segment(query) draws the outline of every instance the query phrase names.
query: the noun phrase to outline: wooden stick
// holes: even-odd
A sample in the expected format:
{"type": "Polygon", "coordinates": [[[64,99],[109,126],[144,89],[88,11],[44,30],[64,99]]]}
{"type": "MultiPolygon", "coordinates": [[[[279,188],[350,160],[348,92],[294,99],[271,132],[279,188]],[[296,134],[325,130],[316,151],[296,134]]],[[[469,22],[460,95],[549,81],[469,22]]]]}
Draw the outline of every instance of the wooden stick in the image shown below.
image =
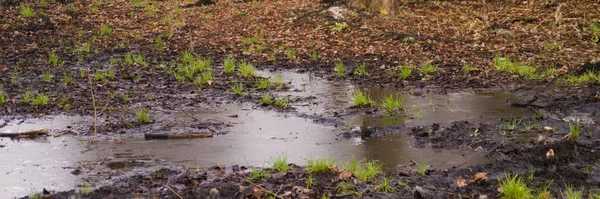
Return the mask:
{"type": "Polygon", "coordinates": [[[213,137],[213,134],[209,134],[203,133],[201,134],[145,134],[145,139],[176,139],[195,138],[204,138],[213,137]]]}
{"type": "Polygon", "coordinates": [[[48,129],[44,129],[42,130],[38,130],[25,132],[17,133],[0,133],[0,137],[14,137],[31,136],[37,136],[46,135],[51,131],[48,129]]]}
{"type": "Polygon", "coordinates": [[[71,132],[72,129],[68,129],[59,133],[51,135],[54,137],[58,137],[68,133],[71,132]]]}
{"type": "Polygon", "coordinates": [[[92,80],[91,76],[93,75],[88,75],[88,80],[90,88],[90,90],[92,98],[92,102],[94,113],[94,120],[93,125],[94,129],[93,134],[94,132],[94,137],[93,141],[95,144],[97,137],[97,110],[96,106],[94,93],[93,88],[92,80]]]}

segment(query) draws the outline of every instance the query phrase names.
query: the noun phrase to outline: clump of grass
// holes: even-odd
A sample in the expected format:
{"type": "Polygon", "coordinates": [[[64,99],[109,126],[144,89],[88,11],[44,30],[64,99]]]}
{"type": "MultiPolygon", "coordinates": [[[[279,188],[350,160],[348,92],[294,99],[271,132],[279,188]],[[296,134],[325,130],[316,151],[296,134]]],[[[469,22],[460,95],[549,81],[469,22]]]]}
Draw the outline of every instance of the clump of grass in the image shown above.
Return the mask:
{"type": "Polygon", "coordinates": [[[270,81],[267,79],[260,79],[257,85],[257,89],[260,90],[266,89],[270,84],[270,81]]]}
{"type": "Polygon", "coordinates": [[[288,158],[286,154],[282,154],[276,159],[272,159],[272,168],[279,172],[286,172],[288,169],[289,168],[288,163],[288,158]]]}
{"type": "Polygon", "coordinates": [[[587,72],[581,75],[569,75],[561,81],[569,84],[574,85],[587,84],[596,83],[600,83],[600,72],[588,71],[587,72]]]}
{"type": "Polygon", "coordinates": [[[263,94],[262,99],[261,101],[263,105],[269,105],[273,103],[272,99],[271,98],[268,94],[263,94]]]}
{"type": "Polygon", "coordinates": [[[423,65],[420,69],[420,73],[423,75],[427,75],[431,73],[436,72],[438,68],[439,67],[431,62],[428,62],[424,64],[423,65]]]}
{"type": "Polygon", "coordinates": [[[353,175],[358,179],[364,182],[365,182],[369,179],[375,177],[376,174],[382,172],[382,165],[379,161],[375,160],[369,161],[361,160],[356,166],[355,170],[353,171],[353,175]]]}
{"type": "Polygon", "coordinates": [[[136,112],[136,122],[139,123],[145,124],[150,122],[151,118],[149,110],[145,109],[144,109],[136,112]]]}
{"type": "Polygon", "coordinates": [[[506,119],[502,119],[500,126],[501,129],[504,130],[515,130],[518,125],[522,122],[522,119],[520,118],[510,116],[510,117],[506,119]]]}
{"type": "Polygon", "coordinates": [[[22,102],[25,103],[30,103],[33,99],[35,97],[35,93],[31,92],[32,91],[27,91],[23,96],[22,102]]]}
{"type": "Polygon", "coordinates": [[[384,177],[383,178],[378,186],[375,187],[375,190],[382,191],[380,192],[390,193],[395,191],[395,188],[392,187],[391,182],[394,180],[389,180],[388,178],[384,177]]]}
{"type": "Polygon", "coordinates": [[[21,16],[25,17],[23,18],[28,18],[33,16],[34,14],[34,9],[23,4],[20,4],[20,12],[21,16]]]}
{"type": "Polygon", "coordinates": [[[422,157],[420,161],[417,164],[418,168],[417,169],[417,173],[420,175],[424,176],[426,173],[429,166],[428,164],[429,162],[428,158],[422,157]]]}
{"type": "Polygon", "coordinates": [[[335,65],[334,70],[336,74],[338,77],[342,77],[345,76],[345,67],[343,62],[336,62],[335,65]]]}
{"type": "Polygon", "coordinates": [[[233,73],[235,70],[235,60],[231,58],[228,57],[224,59],[224,69],[226,73],[233,73]]]}
{"type": "Polygon", "coordinates": [[[286,108],[289,107],[289,98],[285,97],[281,97],[283,98],[279,98],[275,99],[275,106],[282,108],[286,108]]]}
{"type": "Polygon", "coordinates": [[[313,51],[311,54],[311,60],[316,61],[320,58],[319,57],[317,51],[313,51]]]}
{"type": "Polygon", "coordinates": [[[496,55],[493,60],[494,64],[494,68],[497,70],[509,72],[509,73],[518,74],[523,77],[531,76],[535,76],[536,68],[534,67],[523,65],[518,64],[511,61],[510,59],[496,55]]]}
{"type": "Polygon", "coordinates": [[[59,59],[57,55],[51,52],[50,54],[49,52],[48,58],[48,62],[54,66],[58,66],[62,65],[62,63],[59,59]]]}
{"type": "Polygon", "coordinates": [[[404,101],[399,97],[392,94],[388,95],[390,96],[385,97],[382,101],[382,105],[384,110],[386,114],[390,115],[395,111],[402,108],[404,104],[404,101]]]}
{"type": "Polygon", "coordinates": [[[2,89],[0,87],[0,107],[2,107],[6,102],[6,96],[2,89]]]}
{"type": "Polygon", "coordinates": [[[504,199],[524,199],[533,198],[533,195],[532,195],[530,190],[526,184],[522,181],[522,178],[517,175],[508,175],[503,179],[499,179],[500,189],[504,199]]]}
{"type": "Polygon", "coordinates": [[[267,175],[267,170],[263,168],[259,169],[253,168],[250,177],[247,179],[252,180],[257,180],[264,179],[267,175]]]}
{"type": "Polygon", "coordinates": [[[306,170],[310,173],[320,173],[329,172],[333,168],[334,160],[333,158],[329,158],[324,157],[316,159],[312,158],[308,158],[307,163],[306,170]]]}
{"type": "Polygon", "coordinates": [[[272,85],[276,86],[280,88],[285,84],[284,82],[284,78],[282,76],[278,75],[278,76],[271,78],[270,83],[272,85]]]}
{"type": "Polygon", "coordinates": [[[73,81],[71,76],[70,73],[65,72],[63,75],[64,75],[63,82],[66,84],[64,85],[68,85],[72,84],[72,80],[73,81]]]}
{"type": "Polygon", "coordinates": [[[305,180],[305,183],[307,188],[311,188],[314,184],[315,186],[315,182],[312,176],[313,175],[308,175],[305,180]]]}
{"type": "Polygon", "coordinates": [[[101,25],[101,30],[100,35],[101,37],[105,36],[109,36],[112,32],[112,29],[106,25],[101,25]]]}
{"type": "Polygon", "coordinates": [[[567,199],[582,199],[583,197],[583,189],[578,191],[575,191],[572,185],[567,185],[566,188],[565,192],[561,194],[567,199]]]}
{"type": "Polygon", "coordinates": [[[359,89],[355,89],[352,93],[353,99],[353,103],[355,107],[363,108],[375,105],[375,100],[374,102],[368,94],[368,93],[363,91],[359,89]]]}
{"type": "Polygon", "coordinates": [[[31,98],[30,104],[37,107],[38,106],[43,106],[48,105],[50,99],[49,98],[49,97],[41,93],[40,93],[36,95],[35,96],[32,100],[31,98]]]}
{"type": "Polygon", "coordinates": [[[250,63],[244,61],[239,64],[239,70],[242,76],[242,77],[247,78],[254,77],[255,71],[255,67],[250,63]]]}
{"type": "Polygon", "coordinates": [[[240,84],[237,84],[231,87],[231,91],[232,90],[234,94],[239,96],[243,95],[243,91],[244,87],[243,83],[238,83],[240,84]]]}
{"type": "Polygon", "coordinates": [[[42,77],[42,81],[47,82],[52,82],[52,81],[54,77],[50,72],[46,71],[44,73],[43,71],[42,77]]]}
{"type": "Polygon", "coordinates": [[[290,48],[286,49],[286,55],[287,59],[291,59],[290,60],[294,58],[296,54],[296,50],[293,48],[290,48]]]}
{"type": "Polygon", "coordinates": [[[405,80],[409,78],[412,72],[412,69],[405,63],[399,70],[399,71],[397,75],[399,77],[405,80]]]}
{"type": "Polygon", "coordinates": [[[577,120],[577,122],[573,122],[569,121],[569,133],[568,135],[569,139],[573,140],[577,140],[581,133],[580,128],[580,124],[577,120]]]}
{"type": "Polygon", "coordinates": [[[362,76],[367,75],[366,66],[365,62],[357,65],[355,70],[354,73],[355,75],[362,76]]]}

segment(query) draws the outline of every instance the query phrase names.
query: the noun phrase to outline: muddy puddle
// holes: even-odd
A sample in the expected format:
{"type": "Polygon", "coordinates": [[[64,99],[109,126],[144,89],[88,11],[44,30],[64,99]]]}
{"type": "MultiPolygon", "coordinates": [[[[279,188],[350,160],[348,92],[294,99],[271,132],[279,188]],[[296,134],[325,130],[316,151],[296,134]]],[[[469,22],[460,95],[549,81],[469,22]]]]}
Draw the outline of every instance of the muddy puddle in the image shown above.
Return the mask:
{"type": "MultiPolygon", "coordinates": [[[[308,74],[288,72],[269,72],[261,71],[258,75],[281,78],[291,83],[291,89],[274,93],[280,96],[303,97],[314,96],[316,100],[291,103],[299,113],[260,109],[251,103],[232,103],[223,106],[183,112],[173,111],[170,115],[189,119],[189,114],[195,118],[218,121],[229,124],[228,133],[210,138],[164,140],[144,140],[142,136],[118,141],[105,141],[94,144],[72,135],[67,135],[56,138],[49,137],[32,140],[13,140],[5,138],[0,140],[0,160],[0,173],[5,174],[0,183],[2,198],[27,195],[33,191],[40,191],[44,188],[54,190],[67,190],[82,184],[87,175],[75,175],[71,173],[77,168],[87,168],[82,163],[100,165],[104,170],[127,171],[138,168],[150,168],[168,164],[173,164],[194,168],[199,167],[204,168],[216,165],[231,165],[270,166],[270,159],[286,154],[289,162],[304,165],[310,157],[332,157],[338,162],[347,161],[353,158],[381,161],[388,170],[400,165],[408,165],[413,161],[427,159],[434,168],[464,167],[492,162],[485,153],[472,150],[457,150],[412,147],[412,138],[405,135],[394,135],[365,140],[358,138],[344,138],[338,135],[360,126],[420,125],[464,120],[483,122],[510,116],[519,117],[533,115],[530,110],[506,106],[506,99],[517,101],[512,95],[497,93],[480,93],[468,92],[443,95],[433,94],[419,94],[383,89],[365,88],[377,102],[388,94],[403,96],[408,116],[386,117],[367,117],[363,115],[339,118],[347,125],[338,127],[314,123],[312,119],[301,117],[297,115],[333,116],[335,111],[343,111],[350,106],[353,86],[349,84],[335,83],[312,77],[308,74]]],[[[43,129],[61,130],[68,126],[91,125],[89,118],[79,117],[56,116],[54,120],[23,120],[11,119],[0,131],[6,133],[43,129]]]]}

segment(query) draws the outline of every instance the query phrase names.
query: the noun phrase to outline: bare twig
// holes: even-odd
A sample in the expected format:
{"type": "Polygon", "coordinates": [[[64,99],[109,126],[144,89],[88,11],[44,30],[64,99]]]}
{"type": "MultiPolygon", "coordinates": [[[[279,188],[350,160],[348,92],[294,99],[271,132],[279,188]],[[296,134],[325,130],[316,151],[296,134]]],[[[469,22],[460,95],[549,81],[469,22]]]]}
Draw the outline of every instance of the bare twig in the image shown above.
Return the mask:
{"type": "Polygon", "coordinates": [[[172,191],[178,198],[183,199],[183,197],[179,195],[176,191],[169,186],[169,185],[171,178],[169,178],[166,184],[162,185],[172,191]]]}
{"type": "Polygon", "coordinates": [[[92,78],[91,80],[91,75],[88,75],[88,83],[89,81],[90,90],[92,98],[92,102],[94,113],[94,122],[93,126],[94,130],[94,137],[93,141],[95,144],[97,137],[97,110],[95,101],[95,97],[93,89],[92,78]]]}

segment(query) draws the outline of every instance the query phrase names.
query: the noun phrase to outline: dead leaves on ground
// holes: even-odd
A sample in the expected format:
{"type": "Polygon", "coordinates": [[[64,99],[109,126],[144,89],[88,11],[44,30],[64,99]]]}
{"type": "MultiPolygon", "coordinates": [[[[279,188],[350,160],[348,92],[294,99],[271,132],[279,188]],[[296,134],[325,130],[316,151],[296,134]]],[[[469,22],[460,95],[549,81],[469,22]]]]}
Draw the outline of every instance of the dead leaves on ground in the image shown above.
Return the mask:
{"type": "Polygon", "coordinates": [[[479,172],[474,175],[475,176],[470,177],[470,180],[468,181],[461,176],[458,177],[456,182],[458,187],[461,188],[466,186],[470,184],[480,184],[487,180],[487,173],[483,172],[479,172]]]}

